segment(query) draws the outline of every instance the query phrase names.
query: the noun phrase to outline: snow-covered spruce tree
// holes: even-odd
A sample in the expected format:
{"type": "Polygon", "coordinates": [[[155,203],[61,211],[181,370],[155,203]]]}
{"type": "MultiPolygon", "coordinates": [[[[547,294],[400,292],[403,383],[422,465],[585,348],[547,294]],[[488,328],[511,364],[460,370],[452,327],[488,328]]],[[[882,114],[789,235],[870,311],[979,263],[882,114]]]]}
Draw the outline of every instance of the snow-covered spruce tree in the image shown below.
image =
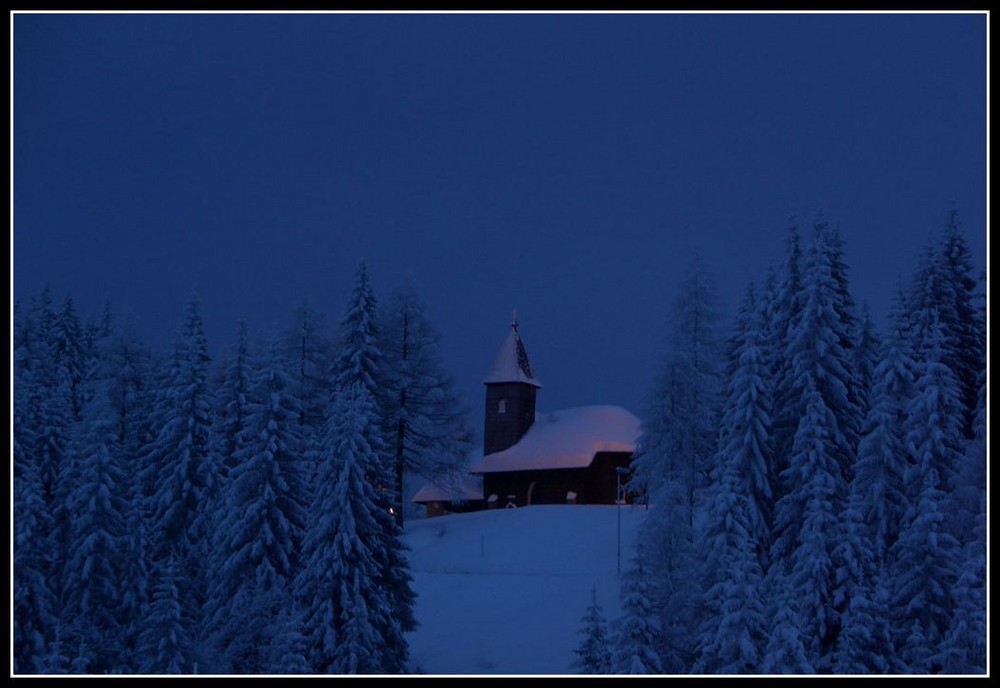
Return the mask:
{"type": "Polygon", "coordinates": [[[881,343],[874,324],[871,318],[867,302],[863,307],[861,320],[858,329],[858,337],[854,350],[854,366],[858,380],[859,398],[859,410],[862,419],[868,415],[871,405],[871,399],[874,383],[875,371],[878,361],[881,343]]]}
{"type": "MultiPolygon", "coordinates": [[[[47,640],[51,633],[56,603],[49,585],[49,571],[50,563],[44,535],[50,528],[50,515],[42,497],[42,485],[37,466],[25,452],[17,420],[17,403],[15,403],[15,416],[13,438],[13,588],[13,669],[15,673],[31,673],[40,669],[37,663],[45,653],[47,640]]],[[[18,390],[15,382],[15,395],[18,390]]]]}
{"type": "Polygon", "coordinates": [[[643,546],[639,545],[628,569],[622,577],[620,585],[622,606],[622,615],[615,623],[612,654],[612,674],[653,674],[664,673],[658,652],[660,627],[658,617],[653,606],[651,583],[647,567],[644,563],[643,546]]]}
{"type": "Polygon", "coordinates": [[[705,265],[696,257],[679,286],[670,324],[670,339],[659,382],[654,391],[640,443],[644,449],[635,461],[635,474],[630,481],[634,489],[646,491],[651,495],[668,482],[679,480],[683,483],[683,495],[689,522],[693,521],[695,492],[706,484],[715,447],[715,440],[722,395],[721,345],[717,330],[717,311],[714,280],[705,265]]]}
{"type": "Polygon", "coordinates": [[[333,383],[335,395],[339,389],[346,389],[355,384],[361,385],[378,405],[380,395],[383,385],[382,353],[379,348],[379,321],[376,298],[370,283],[366,263],[362,261],[357,267],[355,283],[342,319],[329,376],[333,383]]]}
{"type": "Polygon", "coordinates": [[[84,333],[71,296],[67,295],[61,309],[53,321],[53,341],[57,364],[63,366],[69,381],[72,419],[79,422],[82,416],[83,406],[86,400],[85,383],[90,376],[92,361],[84,340],[84,333]]]}
{"type": "Polygon", "coordinates": [[[596,584],[591,590],[591,601],[581,621],[580,635],[582,639],[579,646],[573,651],[576,656],[570,668],[581,674],[597,675],[611,673],[611,662],[612,658],[609,643],[608,630],[603,611],[597,600],[596,584]]]}
{"type": "Polygon", "coordinates": [[[785,265],[777,274],[773,295],[769,299],[770,321],[766,323],[770,367],[773,390],[771,449],[772,465],[771,475],[775,478],[772,482],[775,503],[784,493],[784,487],[777,478],[785,469],[801,413],[801,390],[796,387],[791,346],[795,328],[801,316],[804,304],[803,277],[804,264],[797,221],[793,216],[788,231],[785,265]]]}
{"type": "Polygon", "coordinates": [[[760,673],[769,674],[815,674],[816,670],[808,658],[805,646],[806,641],[801,630],[801,618],[795,599],[785,575],[775,570],[769,571],[767,586],[773,598],[771,619],[767,636],[767,642],[762,654],[760,673]]]}
{"type": "MultiPolygon", "coordinates": [[[[380,562],[379,569],[383,586],[388,596],[394,621],[406,632],[417,627],[413,611],[415,598],[399,535],[401,531],[393,513],[395,502],[395,481],[389,442],[386,437],[385,402],[386,385],[382,353],[379,347],[380,335],[377,303],[368,275],[366,264],[362,262],[358,265],[356,282],[340,325],[340,331],[330,376],[339,392],[348,389],[355,384],[365,389],[373,422],[363,426],[367,441],[375,459],[365,466],[366,477],[375,489],[375,497],[378,507],[375,517],[381,524],[379,531],[385,558],[380,562]]],[[[396,657],[386,665],[404,667],[408,651],[404,642],[386,649],[386,653],[396,657]]],[[[393,642],[397,635],[386,629],[386,642],[393,642]]]]}
{"type": "Polygon", "coordinates": [[[68,557],[65,568],[65,604],[63,615],[79,633],[77,645],[78,659],[85,660],[88,673],[104,673],[122,670],[123,626],[122,594],[128,585],[123,576],[126,560],[125,519],[128,508],[128,487],[121,469],[118,428],[110,408],[107,381],[87,384],[93,391],[88,393],[92,400],[85,407],[71,456],[74,467],[72,480],[67,495],[67,512],[73,515],[69,530],[68,557]]]}
{"type": "Polygon", "coordinates": [[[842,480],[831,446],[837,427],[834,415],[825,405],[819,392],[811,385],[805,389],[806,405],[789,463],[782,477],[791,490],[776,504],[776,522],[779,534],[775,541],[773,566],[788,571],[785,580],[795,597],[800,619],[799,624],[807,660],[821,672],[829,668],[828,652],[832,649],[839,621],[836,617],[833,598],[834,572],[833,550],[837,543],[839,506],[843,501],[838,494],[842,480]]]}
{"type": "Polygon", "coordinates": [[[913,341],[914,348],[918,349],[925,334],[921,329],[919,313],[933,308],[937,311],[944,338],[943,363],[950,368],[958,380],[960,401],[963,415],[961,426],[965,439],[971,439],[973,435],[972,427],[976,401],[978,372],[985,367],[985,326],[980,311],[975,307],[977,283],[974,277],[968,248],[960,231],[957,211],[953,209],[949,214],[943,233],[927,244],[914,276],[909,301],[914,324],[913,341]]]}
{"type": "Polygon", "coordinates": [[[217,543],[221,565],[215,573],[209,594],[210,624],[220,639],[231,670],[236,673],[264,673],[268,671],[267,636],[279,611],[289,605],[291,582],[298,566],[305,511],[303,500],[308,494],[307,475],[298,434],[299,409],[297,399],[293,395],[294,381],[284,372],[276,346],[269,363],[258,380],[247,411],[247,434],[230,470],[222,502],[223,515],[219,523],[217,543]]]}
{"type": "Polygon", "coordinates": [[[155,404],[151,411],[155,436],[143,449],[144,471],[148,474],[150,527],[149,536],[151,560],[159,567],[171,556],[177,564],[172,576],[187,620],[196,625],[189,631],[196,640],[196,628],[200,625],[205,595],[205,570],[208,554],[211,509],[206,494],[211,492],[216,468],[210,452],[212,446],[211,419],[212,392],[208,381],[209,357],[197,300],[192,300],[188,306],[182,333],[178,340],[169,370],[161,382],[155,404]]]}
{"type": "MultiPolygon", "coordinates": [[[[875,550],[876,538],[879,532],[868,519],[871,514],[871,499],[874,494],[886,500],[886,462],[893,458],[883,456],[876,449],[855,472],[845,510],[840,515],[839,535],[833,554],[834,568],[834,606],[841,610],[839,634],[836,639],[832,660],[833,672],[842,674],[891,673],[895,668],[895,654],[889,621],[888,594],[882,569],[875,550]]],[[[874,448],[865,446],[870,435],[861,441],[866,453],[874,448]]],[[[885,511],[885,503],[876,505],[876,509],[885,511]]]]}
{"type": "Polygon", "coordinates": [[[40,670],[38,662],[42,660],[53,631],[55,600],[49,586],[50,552],[45,542],[51,529],[51,513],[46,503],[41,468],[34,452],[34,407],[41,395],[33,364],[33,346],[36,336],[32,314],[15,303],[13,318],[12,425],[13,535],[13,604],[12,613],[13,669],[15,673],[30,673],[40,670]]]}
{"type": "MultiPolygon", "coordinates": [[[[954,588],[958,577],[957,566],[961,559],[961,547],[946,528],[941,475],[953,466],[956,458],[953,438],[960,433],[960,423],[958,383],[953,372],[944,362],[944,333],[933,308],[925,313],[923,354],[906,428],[906,444],[913,461],[904,475],[909,502],[898,539],[892,549],[891,607],[896,610],[896,645],[904,659],[914,660],[926,650],[939,648],[951,626],[955,610],[954,588]],[[923,646],[913,646],[911,636],[919,639],[923,646]]],[[[908,671],[937,673],[943,668],[938,663],[910,665],[908,671]]]]}
{"type": "Polygon", "coordinates": [[[380,461],[368,438],[372,428],[379,425],[368,391],[357,382],[337,392],[324,430],[317,488],[310,511],[311,517],[304,540],[304,565],[296,581],[296,594],[304,609],[303,630],[306,659],[313,672],[343,674],[400,673],[404,668],[394,648],[405,645],[403,630],[393,617],[392,601],[383,584],[385,573],[383,567],[387,557],[380,515],[383,511],[369,473],[380,461]]]}
{"type": "Polygon", "coordinates": [[[171,553],[160,564],[149,610],[149,616],[140,636],[136,654],[140,664],[139,672],[153,674],[183,674],[196,673],[197,665],[193,642],[189,634],[192,623],[186,616],[179,586],[178,562],[171,553]]]}
{"type": "Polygon", "coordinates": [[[655,608],[660,616],[662,646],[658,649],[667,673],[681,673],[689,670],[692,660],[696,602],[698,593],[693,549],[695,504],[707,481],[707,471],[715,452],[717,424],[721,403],[721,343],[717,337],[714,284],[705,266],[696,259],[681,284],[674,304],[668,348],[643,418],[642,430],[633,464],[635,472],[629,483],[629,489],[641,499],[643,495],[656,506],[644,524],[642,537],[650,564],[650,575],[655,578],[655,608]]]}
{"type": "Polygon", "coordinates": [[[215,397],[215,435],[222,475],[224,479],[239,462],[238,457],[244,448],[247,438],[248,421],[250,414],[252,379],[255,373],[251,352],[247,324],[245,320],[241,320],[238,326],[237,343],[231,358],[225,367],[215,397]]]}
{"type": "Polygon", "coordinates": [[[150,422],[149,405],[151,397],[151,355],[126,322],[122,327],[113,326],[107,312],[104,325],[100,328],[96,346],[98,357],[96,377],[105,380],[108,387],[106,400],[108,418],[114,425],[119,467],[122,473],[123,533],[120,579],[120,609],[122,631],[120,664],[118,668],[121,672],[139,672],[135,651],[149,601],[149,551],[147,537],[149,525],[146,518],[147,504],[142,491],[142,448],[148,439],[150,422]]]}
{"type": "Polygon", "coordinates": [[[857,491],[862,522],[867,523],[875,571],[883,570],[889,550],[898,537],[900,521],[907,507],[903,484],[903,477],[907,463],[903,434],[909,404],[913,394],[914,364],[909,344],[903,296],[901,292],[896,297],[890,317],[888,334],[880,348],[879,358],[874,371],[870,403],[859,448],[852,491],[857,491]]]}
{"type": "Polygon", "coordinates": [[[393,456],[397,523],[401,525],[405,509],[412,509],[409,499],[420,485],[429,480],[442,481],[462,479],[472,448],[473,434],[468,423],[467,410],[458,397],[453,380],[444,370],[439,351],[438,335],[427,316],[425,304],[413,286],[406,284],[390,294],[381,329],[381,347],[385,374],[384,415],[393,456]]]}
{"type": "Polygon", "coordinates": [[[703,536],[705,593],[702,600],[703,611],[697,637],[697,657],[693,670],[697,673],[752,673],[757,670],[764,641],[766,625],[761,597],[770,525],[764,514],[769,510],[771,495],[768,475],[769,389],[765,381],[766,371],[759,347],[760,318],[751,288],[741,310],[737,345],[732,354],[731,374],[724,411],[715,471],[706,509],[703,536]]]}
{"type": "Polygon", "coordinates": [[[959,487],[953,495],[954,510],[961,512],[958,522],[958,532],[962,534],[962,558],[958,567],[959,575],[954,588],[955,614],[937,659],[944,673],[967,674],[986,673],[987,608],[986,599],[987,572],[986,568],[987,522],[988,517],[986,479],[987,446],[986,441],[986,378],[984,370],[980,377],[980,389],[975,420],[975,439],[969,444],[964,463],[965,469],[959,476],[959,487]]]}
{"type": "Polygon", "coordinates": [[[855,377],[851,361],[839,343],[848,335],[839,312],[840,288],[834,277],[829,251],[825,246],[830,234],[819,227],[807,258],[802,311],[792,330],[788,353],[791,357],[791,377],[789,389],[798,390],[801,400],[798,426],[790,452],[783,463],[785,467],[779,477],[782,495],[776,503],[771,565],[783,567],[798,599],[808,660],[818,670],[825,671],[839,624],[832,594],[833,568],[832,550],[836,542],[838,514],[842,511],[849,489],[844,469],[855,459],[856,445],[852,444],[849,432],[858,410],[849,393],[855,377]]]}

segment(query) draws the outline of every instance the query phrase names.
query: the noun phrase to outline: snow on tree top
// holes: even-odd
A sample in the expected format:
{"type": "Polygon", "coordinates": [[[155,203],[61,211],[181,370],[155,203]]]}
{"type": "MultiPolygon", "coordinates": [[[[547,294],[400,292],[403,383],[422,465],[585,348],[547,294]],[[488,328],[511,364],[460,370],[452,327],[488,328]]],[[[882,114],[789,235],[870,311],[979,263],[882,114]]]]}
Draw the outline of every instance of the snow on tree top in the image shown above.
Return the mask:
{"type": "Polygon", "coordinates": [[[532,426],[518,443],[507,449],[484,456],[469,472],[476,474],[525,470],[580,468],[588,467],[598,452],[633,452],[639,433],[639,419],[625,409],[617,406],[584,406],[538,415],[532,426]]]}
{"type": "Polygon", "coordinates": [[[508,335],[497,356],[490,371],[484,380],[484,384],[517,382],[531,385],[540,388],[541,384],[534,376],[526,351],[518,331],[518,324],[515,320],[508,335]]]}

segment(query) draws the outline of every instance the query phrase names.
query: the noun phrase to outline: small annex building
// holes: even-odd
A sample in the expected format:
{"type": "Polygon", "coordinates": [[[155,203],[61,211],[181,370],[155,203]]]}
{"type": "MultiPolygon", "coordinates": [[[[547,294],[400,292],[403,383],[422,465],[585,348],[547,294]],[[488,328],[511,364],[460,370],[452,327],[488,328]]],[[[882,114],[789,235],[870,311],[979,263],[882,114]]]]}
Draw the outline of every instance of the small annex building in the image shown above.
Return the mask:
{"type": "Polygon", "coordinates": [[[537,395],[542,386],[532,368],[515,319],[484,381],[486,388],[483,453],[470,467],[470,481],[444,486],[430,484],[421,489],[412,501],[426,505],[428,516],[482,508],[519,507],[534,504],[615,504],[621,476],[616,469],[629,467],[639,433],[639,420],[624,408],[608,405],[579,407],[544,413],[536,412],[537,395]]]}

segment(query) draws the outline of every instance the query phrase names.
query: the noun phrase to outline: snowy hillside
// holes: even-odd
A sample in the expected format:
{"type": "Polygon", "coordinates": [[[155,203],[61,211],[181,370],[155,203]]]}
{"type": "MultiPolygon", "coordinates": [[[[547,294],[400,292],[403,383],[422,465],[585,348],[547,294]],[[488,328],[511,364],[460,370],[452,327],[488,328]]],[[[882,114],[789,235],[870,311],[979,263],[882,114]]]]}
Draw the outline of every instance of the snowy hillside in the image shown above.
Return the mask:
{"type": "MultiPolygon", "coordinates": [[[[413,667],[426,674],[570,674],[581,618],[590,600],[591,587],[597,585],[598,599],[609,621],[618,616],[617,553],[617,507],[539,505],[530,507],[451,515],[406,523],[405,538],[417,593],[416,614],[420,627],[408,636],[413,667]]],[[[621,507],[622,569],[627,568],[637,528],[647,512],[640,507],[621,507]]]]}

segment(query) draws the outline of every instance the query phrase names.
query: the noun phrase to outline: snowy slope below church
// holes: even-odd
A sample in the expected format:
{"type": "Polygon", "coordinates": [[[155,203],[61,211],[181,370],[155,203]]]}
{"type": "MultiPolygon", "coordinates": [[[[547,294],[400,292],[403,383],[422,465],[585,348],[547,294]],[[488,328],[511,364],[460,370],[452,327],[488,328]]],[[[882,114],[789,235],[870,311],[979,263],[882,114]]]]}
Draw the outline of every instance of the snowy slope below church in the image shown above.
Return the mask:
{"type": "MultiPolygon", "coordinates": [[[[617,506],[539,505],[529,507],[459,514],[407,522],[404,536],[417,594],[416,615],[421,627],[408,635],[412,665],[418,672],[436,674],[572,674],[571,665],[579,639],[580,620],[589,604],[591,587],[597,585],[598,599],[609,622],[619,615],[617,576],[617,506]]],[[[639,507],[621,507],[622,569],[628,568],[638,525],[648,512],[639,507]]]]}

